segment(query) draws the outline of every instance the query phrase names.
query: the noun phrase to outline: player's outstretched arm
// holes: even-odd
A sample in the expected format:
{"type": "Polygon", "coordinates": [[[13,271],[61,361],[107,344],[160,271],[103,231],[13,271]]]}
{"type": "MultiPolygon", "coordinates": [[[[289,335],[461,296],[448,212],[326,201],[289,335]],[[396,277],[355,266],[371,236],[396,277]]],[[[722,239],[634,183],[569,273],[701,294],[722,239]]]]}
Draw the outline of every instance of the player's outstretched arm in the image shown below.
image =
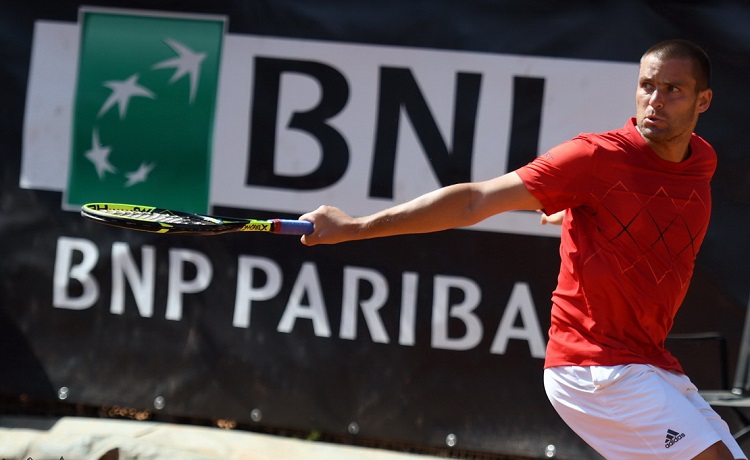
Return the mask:
{"type": "Polygon", "coordinates": [[[349,241],[405,234],[425,233],[472,225],[493,215],[510,210],[533,210],[541,207],[540,203],[528,190],[514,171],[505,175],[483,182],[457,184],[438,189],[407,202],[384,210],[368,216],[354,217],[335,207],[323,206],[312,212],[302,215],[299,219],[311,221],[315,228],[314,232],[301,238],[302,243],[310,246],[318,244],[332,244],[349,241]]]}

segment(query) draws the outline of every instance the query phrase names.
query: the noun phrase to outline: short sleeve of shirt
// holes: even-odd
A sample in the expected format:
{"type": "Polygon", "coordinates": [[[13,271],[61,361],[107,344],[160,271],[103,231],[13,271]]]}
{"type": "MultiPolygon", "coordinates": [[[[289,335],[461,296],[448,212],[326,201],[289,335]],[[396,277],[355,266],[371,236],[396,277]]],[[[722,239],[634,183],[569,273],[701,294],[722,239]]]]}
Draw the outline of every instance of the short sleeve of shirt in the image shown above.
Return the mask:
{"type": "Polygon", "coordinates": [[[597,146],[586,137],[580,136],[555,147],[525,166],[521,167],[516,171],[527,188],[541,203],[545,213],[550,214],[566,209],[583,205],[589,197],[593,173],[593,159],[597,146]]]}

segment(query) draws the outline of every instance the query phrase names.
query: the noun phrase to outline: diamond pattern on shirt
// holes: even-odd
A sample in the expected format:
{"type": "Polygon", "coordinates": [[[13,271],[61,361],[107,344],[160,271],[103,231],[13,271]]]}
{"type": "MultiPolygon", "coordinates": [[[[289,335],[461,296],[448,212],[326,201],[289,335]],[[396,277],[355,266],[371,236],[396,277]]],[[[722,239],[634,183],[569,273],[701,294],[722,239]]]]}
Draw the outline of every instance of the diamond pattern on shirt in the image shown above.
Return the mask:
{"type": "Polygon", "coordinates": [[[680,283],[683,287],[688,283],[692,264],[697,254],[698,244],[697,238],[703,234],[708,221],[709,206],[700,198],[700,194],[694,189],[687,198],[671,197],[665,185],[660,187],[653,193],[645,194],[632,191],[620,180],[599,198],[594,197],[597,204],[595,213],[598,230],[608,243],[611,250],[617,255],[616,259],[622,275],[632,269],[648,270],[653,278],[655,284],[659,284],[671,273],[678,277],[680,283]]]}

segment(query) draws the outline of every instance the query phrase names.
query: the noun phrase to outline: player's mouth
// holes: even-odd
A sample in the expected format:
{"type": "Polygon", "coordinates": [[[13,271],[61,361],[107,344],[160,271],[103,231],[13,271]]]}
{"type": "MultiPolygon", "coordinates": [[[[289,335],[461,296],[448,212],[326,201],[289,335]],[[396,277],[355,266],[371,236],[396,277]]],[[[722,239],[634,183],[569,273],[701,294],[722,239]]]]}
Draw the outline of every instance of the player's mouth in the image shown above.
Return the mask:
{"type": "Polygon", "coordinates": [[[660,126],[665,124],[666,122],[665,120],[659,117],[655,116],[648,116],[644,118],[644,126],[653,126],[655,127],[660,126]]]}

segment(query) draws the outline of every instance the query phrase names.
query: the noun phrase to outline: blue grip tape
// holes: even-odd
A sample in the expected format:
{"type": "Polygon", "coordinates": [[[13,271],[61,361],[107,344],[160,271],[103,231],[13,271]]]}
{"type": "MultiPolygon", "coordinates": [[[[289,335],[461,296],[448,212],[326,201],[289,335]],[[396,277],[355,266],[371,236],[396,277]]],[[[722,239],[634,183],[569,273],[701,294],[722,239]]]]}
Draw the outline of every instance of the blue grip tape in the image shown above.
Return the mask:
{"type": "Polygon", "coordinates": [[[274,219],[275,226],[274,233],[294,235],[306,235],[312,233],[314,229],[312,222],[301,220],[274,219]]]}

